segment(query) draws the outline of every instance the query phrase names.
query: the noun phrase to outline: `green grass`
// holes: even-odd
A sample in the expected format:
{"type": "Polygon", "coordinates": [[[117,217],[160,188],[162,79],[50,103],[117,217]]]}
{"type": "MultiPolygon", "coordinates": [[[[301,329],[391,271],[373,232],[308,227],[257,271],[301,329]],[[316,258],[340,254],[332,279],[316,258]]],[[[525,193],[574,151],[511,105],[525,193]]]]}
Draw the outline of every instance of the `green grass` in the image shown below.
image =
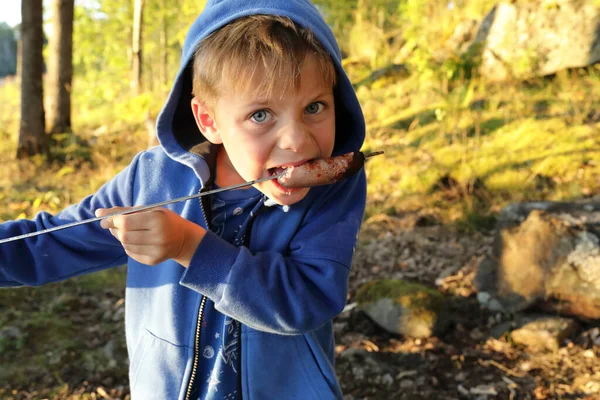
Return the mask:
{"type": "Polygon", "coordinates": [[[90,381],[100,385],[106,378],[126,380],[127,366],[122,317],[113,320],[114,309],[122,306],[125,277],[123,269],[114,269],[61,282],[33,288],[0,289],[0,392],[0,397],[5,398],[9,388],[27,391],[36,386],[48,389],[46,395],[53,399],[52,392],[60,389],[66,383],[90,381]],[[114,342],[113,359],[106,346],[106,341],[114,342]]]}
{"type": "Polygon", "coordinates": [[[368,121],[367,146],[371,149],[383,149],[387,154],[369,161],[367,167],[369,186],[369,216],[379,213],[398,214],[407,210],[426,209],[437,214],[443,222],[462,226],[479,225],[478,221],[489,221],[506,203],[533,200],[566,200],[598,194],[600,187],[600,134],[600,116],[594,116],[600,108],[600,80],[592,71],[579,76],[565,75],[522,84],[487,85],[480,82],[466,82],[445,93],[440,90],[428,90],[408,79],[384,88],[358,91],[368,121]],[[445,176],[451,176],[462,190],[460,197],[436,185],[445,176]],[[480,187],[475,194],[468,188],[476,181],[480,187]]]}

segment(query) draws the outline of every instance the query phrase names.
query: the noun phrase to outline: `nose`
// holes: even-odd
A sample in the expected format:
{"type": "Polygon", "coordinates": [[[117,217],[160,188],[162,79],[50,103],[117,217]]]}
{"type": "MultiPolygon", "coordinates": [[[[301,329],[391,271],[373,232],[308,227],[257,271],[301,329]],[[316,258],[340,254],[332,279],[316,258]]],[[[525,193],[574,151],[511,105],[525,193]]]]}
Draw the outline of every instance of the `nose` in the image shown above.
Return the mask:
{"type": "Polygon", "coordinates": [[[310,141],[310,133],[307,126],[301,122],[292,121],[294,122],[289,122],[286,126],[282,127],[280,134],[279,143],[280,147],[285,150],[289,150],[297,152],[301,151],[304,146],[310,141]]]}

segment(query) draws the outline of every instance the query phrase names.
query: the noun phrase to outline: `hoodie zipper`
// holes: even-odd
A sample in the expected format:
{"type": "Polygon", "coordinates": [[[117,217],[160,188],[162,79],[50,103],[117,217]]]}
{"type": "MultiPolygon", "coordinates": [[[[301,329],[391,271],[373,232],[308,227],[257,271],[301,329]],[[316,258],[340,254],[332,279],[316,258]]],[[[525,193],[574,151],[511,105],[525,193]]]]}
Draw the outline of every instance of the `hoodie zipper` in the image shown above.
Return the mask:
{"type": "MultiPolygon", "coordinates": [[[[206,296],[202,296],[201,304],[200,304],[195,332],[194,350],[194,354],[192,370],[186,392],[185,400],[191,400],[190,397],[196,377],[199,360],[200,354],[199,356],[200,337],[203,317],[203,313],[206,302],[206,296]]],[[[255,219],[259,212],[264,209],[264,195],[263,198],[263,203],[254,215],[252,216],[244,237],[244,245],[247,246],[249,245],[251,231],[255,219]]],[[[241,370],[242,362],[241,358],[242,350],[241,348],[242,344],[241,334],[242,328],[240,323],[239,331],[240,329],[239,350],[239,360],[240,369],[238,385],[240,391],[242,387],[241,376],[241,370]]],[[[200,198],[200,207],[207,227],[210,228],[203,201],[200,198]]],[[[241,399],[244,396],[240,396],[241,399]]]]}
{"type": "Polygon", "coordinates": [[[199,350],[200,340],[201,326],[203,317],[203,313],[206,301],[206,296],[202,296],[201,304],[200,304],[197,322],[195,333],[194,354],[193,365],[191,374],[185,397],[186,400],[190,400],[191,393],[196,375],[199,361],[199,350]]]}
{"type": "MultiPolygon", "coordinates": [[[[200,338],[203,318],[203,314],[207,298],[203,294],[199,308],[196,327],[195,331],[194,350],[193,364],[191,373],[186,392],[185,400],[190,400],[190,398],[193,388],[197,373],[198,366],[200,354],[199,355],[200,338]]],[[[204,204],[201,197],[200,202],[200,206],[205,223],[207,228],[210,229],[208,218],[205,209],[204,204]]],[[[204,187],[200,192],[205,191],[204,187]]]]}

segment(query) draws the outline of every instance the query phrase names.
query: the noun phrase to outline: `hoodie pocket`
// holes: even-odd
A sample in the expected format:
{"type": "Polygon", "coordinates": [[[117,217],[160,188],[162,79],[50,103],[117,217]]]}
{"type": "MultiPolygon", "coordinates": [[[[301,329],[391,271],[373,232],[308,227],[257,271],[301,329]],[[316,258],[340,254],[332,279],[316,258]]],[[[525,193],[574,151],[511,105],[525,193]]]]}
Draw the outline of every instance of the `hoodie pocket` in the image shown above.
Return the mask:
{"type": "Polygon", "coordinates": [[[157,337],[153,333],[146,329],[134,351],[130,363],[130,383],[132,400],[142,399],[146,400],[157,399],[174,399],[178,398],[182,380],[190,351],[189,347],[176,345],[157,337]]]}
{"type": "MultiPolygon", "coordinates": [[[[290,336],[277,335],[253,331],[246,334],[242,344],[246,346],[245,359],[243,356],[245,385],[244,392],[250,400],[268,400],[272,399],[301,400],[334,400],[339,398],[331,385],[337,386],[334,370],[324,371],[317,360],[319,356],[313,352],[304,335],[290,336]],[[330,382],[331,378],[335,382],[330,382]]],[[[326,366],[331,364],[325,361],[326,366]]]]}
{"type": "Polygon", "coordinates": [[[131,389],[133,390],[137,382],[139,371],[142,364],[146,355],[154,343],[154,337],[145,329],[141,338],[132,354],[130,358],[130,367],[129,376],[131,389]]]}

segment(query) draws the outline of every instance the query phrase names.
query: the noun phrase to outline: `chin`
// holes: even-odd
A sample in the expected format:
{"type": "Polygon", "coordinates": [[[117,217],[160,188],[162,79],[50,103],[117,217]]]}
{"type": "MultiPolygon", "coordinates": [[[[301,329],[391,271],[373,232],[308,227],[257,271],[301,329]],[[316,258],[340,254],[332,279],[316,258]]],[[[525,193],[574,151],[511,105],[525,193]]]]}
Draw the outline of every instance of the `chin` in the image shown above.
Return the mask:
{"type": "Polygon", "coordinates": [[[272,200],[278,204],[284,206],[290,206],[303,200],[306,196],[308,194],[309,188],[300,188],[298,189],[292,189],[288,192],[280,192],[282,191],[268,193],[267,196],[272,200]]]}

